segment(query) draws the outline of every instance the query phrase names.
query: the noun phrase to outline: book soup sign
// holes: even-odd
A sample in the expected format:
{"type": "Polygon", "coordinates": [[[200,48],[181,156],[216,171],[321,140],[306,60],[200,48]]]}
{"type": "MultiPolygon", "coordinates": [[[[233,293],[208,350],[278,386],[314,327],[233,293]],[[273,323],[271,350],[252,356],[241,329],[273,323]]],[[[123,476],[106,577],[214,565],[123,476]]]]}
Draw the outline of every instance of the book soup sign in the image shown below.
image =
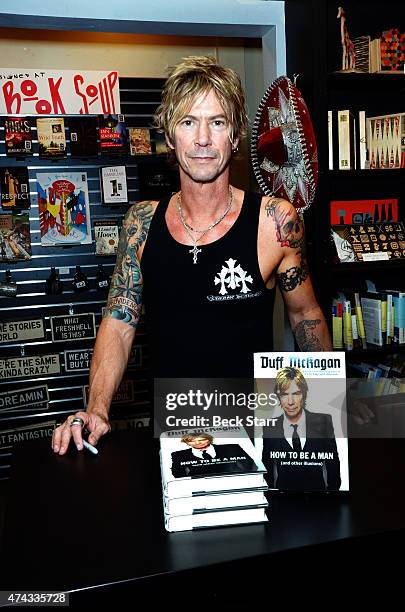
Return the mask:
{"type": "Polygon", "coordinates": [[[68,315],[63,315],[51,317],[52,342],[60,342],[73,341],[85,339],[94,339],[96,336],[94,313],[82,313],[84,314],[68,315]]]}
{"type": "Polygon", "coordinates": [[[0,114],[7,114],[104,114],[120,112],[119,79],[117,71],[85,71],[46,69],[35,69],[5,68],[0,70],[0,114]]]}

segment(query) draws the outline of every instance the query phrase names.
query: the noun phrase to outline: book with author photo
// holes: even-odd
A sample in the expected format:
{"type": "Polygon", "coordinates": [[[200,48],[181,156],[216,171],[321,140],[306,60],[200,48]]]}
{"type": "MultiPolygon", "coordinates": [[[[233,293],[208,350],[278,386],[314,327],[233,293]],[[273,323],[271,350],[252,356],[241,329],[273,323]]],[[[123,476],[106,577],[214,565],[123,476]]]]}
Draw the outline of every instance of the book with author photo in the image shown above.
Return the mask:
{"type": "Polygon", "coordinates": [[[218,427],[210,427],[203,429],[174,430],[165,433],[160,436],[162,480],[163,492],[170,497],[182,497],[203,491],[216,491],[234,489],[248,489],[266,486],[264,479],[265,468],[258,455],[256,450],[243,427],[222,428],[218,427]]]}
{"type": "Polygon", "coordinates": [[[273,352],[269,353],[256,353],[254,357],[255,378],[258,391],[275,397],[277,401],[256,410],[255,445],[267,470],[267,480],[269,488],[284,491],[321,492],[348,491],[349,487],[347,425],[345,352],[273,352]]]}

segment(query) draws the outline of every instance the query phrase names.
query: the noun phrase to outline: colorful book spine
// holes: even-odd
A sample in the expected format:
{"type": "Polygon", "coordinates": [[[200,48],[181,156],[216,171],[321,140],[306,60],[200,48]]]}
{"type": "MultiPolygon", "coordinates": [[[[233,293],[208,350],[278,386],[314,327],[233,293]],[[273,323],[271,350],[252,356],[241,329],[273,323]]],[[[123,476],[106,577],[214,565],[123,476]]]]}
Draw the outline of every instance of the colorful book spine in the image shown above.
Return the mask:
{"type": "Polygon", "coordinates": [[[366,337],[362,310],[359,292],[355,292],[354,297],[355,295],[355,307],[358,333],[362,344],[362,348],[365,349],[367,348],[366,337]]]}

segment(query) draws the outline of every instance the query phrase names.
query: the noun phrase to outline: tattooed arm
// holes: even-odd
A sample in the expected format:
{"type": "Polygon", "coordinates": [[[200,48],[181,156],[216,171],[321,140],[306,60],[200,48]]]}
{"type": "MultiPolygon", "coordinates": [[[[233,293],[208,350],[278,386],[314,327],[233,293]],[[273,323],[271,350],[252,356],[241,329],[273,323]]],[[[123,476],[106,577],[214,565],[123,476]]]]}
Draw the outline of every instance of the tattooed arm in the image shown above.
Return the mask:
{"type": "MultiPolygon", "coordinates": [[[[125,370],[141,312],[141,303],[143,282],[140,267],[140,260],[155,207],[153,202],[141,202],[131,207],[124,219],[119,244],[115,269],[112,277],[107,304],[107,312],[99,327],[90,369],[89,403],[86,412],[80,410],[75,416],[81,418],[90,433],[88,440],[92,444],[96,444],[100,438],[110,430],[108,417],[111,401],[120,383],[125,370]]],[[[83,449],[82,440],[82,430],[79,424],[71,427],[71,416],[64,423],[55,429],[52,442],[54,453],[65,454],[72,436],[79,450],[83,449]]]]}
{"type": "Polygon", "coordinates": [[[112,398],[120,383],[128,361],[129,355],[135,336],[135,330],[141,316],[143,283],[140,266],[140,255],[146,240],[154,209],[151,202],[140,202],[131,207],[124,218],[118,249],[116,263],[110,286],[106,309],[106,314],[100,326],[98,333],[91,365],[90,376],[89,412],[101,410],[103,414],[107,414],[112,398]]]}
{"type": "Polygon", "coordinates": [[[322,312],[315,297],[309,274],[305,251],[305,240],[303,220],[292,205],[285,200],[272,198],[266,203],[265,208],[267,216],[272,224],[280,254],[280,262],[276,271],[277,281],[285,302],[293,332],[299,347],[304,351],[319,351],[332,350],[330,335],[322,312]]]}

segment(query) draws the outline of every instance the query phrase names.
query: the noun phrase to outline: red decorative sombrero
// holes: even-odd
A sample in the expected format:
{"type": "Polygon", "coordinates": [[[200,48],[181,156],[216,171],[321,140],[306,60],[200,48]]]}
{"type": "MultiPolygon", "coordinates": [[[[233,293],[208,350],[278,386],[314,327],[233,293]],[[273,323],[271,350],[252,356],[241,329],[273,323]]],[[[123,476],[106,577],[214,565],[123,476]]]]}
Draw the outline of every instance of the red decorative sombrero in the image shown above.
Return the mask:
{"type": "Polygon", "coordinates": [[[316,140],[309,112],[300,92],[290,79],[283,76],[276,79],[266,91],[259,105],[252,131],[252,145],[251,150],[253,169],[259,185],[264,194],[284,198],[290,201],[297,209],[302,211],[308,208],[314,199],[318,177],[318,164],[316,140]]]}

